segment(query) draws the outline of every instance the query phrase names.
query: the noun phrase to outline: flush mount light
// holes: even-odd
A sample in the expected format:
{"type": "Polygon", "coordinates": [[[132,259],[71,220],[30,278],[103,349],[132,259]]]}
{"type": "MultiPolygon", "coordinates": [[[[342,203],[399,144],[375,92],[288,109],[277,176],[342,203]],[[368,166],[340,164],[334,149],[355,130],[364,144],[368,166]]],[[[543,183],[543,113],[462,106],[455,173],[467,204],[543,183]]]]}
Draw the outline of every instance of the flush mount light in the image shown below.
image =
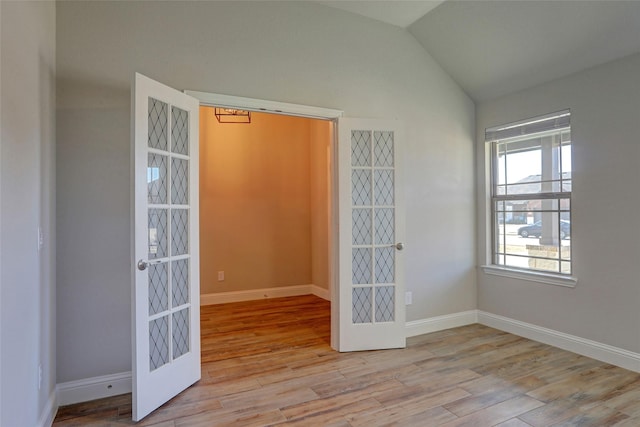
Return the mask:
{"type": "Polygon", "coordinates": [[[214,113],[219,123],[237,123],[246,124],[251,123],[251,115],[249,111],[230,108],[223,108],[215,107],[214,113]]]}

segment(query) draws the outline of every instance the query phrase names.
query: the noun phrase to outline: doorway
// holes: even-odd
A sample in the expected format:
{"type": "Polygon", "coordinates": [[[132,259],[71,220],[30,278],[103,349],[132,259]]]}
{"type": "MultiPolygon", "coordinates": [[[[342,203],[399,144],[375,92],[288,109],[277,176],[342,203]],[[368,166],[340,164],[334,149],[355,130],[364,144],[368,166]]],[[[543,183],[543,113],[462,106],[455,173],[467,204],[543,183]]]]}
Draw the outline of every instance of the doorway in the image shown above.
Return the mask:
{"type": "MultiPolygon", "coordinates": [[[[246,109],[252,103],[252,110],[270,111],[285,115],[320,118],[333,121],[333,131],[341,111],[191,92],[184,94],[136,73],[133,100],[132,154],[135,178],[132,246],[137,262],[133,271],[134,283],[133,419],[137,421],[200,377],[200,289],[200,195],[198,191],[199,173],[199,130],[200,104],[221,105],[231,109],[246,109]],[[180,375],[179,369],[189,370],[189,376],[180,375]],[[167,295],[170,290],[173,298],[155,298],[167,295]],[[220,97],[232,103],[215,102],[220,97]],[[157,387],[160,381],[171,387],[157,387]],[[177,292],[186,285],[187,292],[177,292]]],[[[367,119],[340,119],[340,143],[335,135],[330,139],[325,172],[331,179],[328,214],[332,224],[328,225],[329,271],[328,286],[335,301],[331,305],[331,348],[342,351],[405,347],[405,309],[399,296],[404,294],[402,256],[404,230],[401,163],[402,136],[398,122],[367,119]]],[[[286,165],[279,164],[276,156],[274,174],[278,175],[286,165]]],[[[285,240],[277,232],[271,232],[272,241],[285,240]]],[[[215,270],[216,277],[225,278],[224,270],[215,270]]],[[[246,165],[238,164],[234,171],[246,169],[246,165]]],[[[257,175],[253,181],[263,181],[264,175],[257,175]]],[[[306,160],[298,163],[310,165],[309,154],[306,160]]],[[[308,196],[309,214],[312,196],[308,196]]],[[[255,157],[255,150],[245,150],[255,157]]]]}
{"type": "Polygon", "coordinates": [[[327,120],[332,123],[330,156],[331,202],[329,244],[329,287],[331,298],[331,347],[339,351],[350,351],[405,347],[405,319],[403,254],[405,233],[403,183],[403,155],[404,135],[402,121],[395,119],[366,119],[344,118],[341,110],[186,90],[185,93],[199,100],[201,105],[327,120]]]}
{"type": "Polygon", "coordinates": [[[218,121],[213,106],[200,106],[200,211],[201,300],[204,305],[311,293],[330,300],[331,192],[331,151],[334,125],[331,121],[252,111],[249,123],[227,123],[218,121]]]}

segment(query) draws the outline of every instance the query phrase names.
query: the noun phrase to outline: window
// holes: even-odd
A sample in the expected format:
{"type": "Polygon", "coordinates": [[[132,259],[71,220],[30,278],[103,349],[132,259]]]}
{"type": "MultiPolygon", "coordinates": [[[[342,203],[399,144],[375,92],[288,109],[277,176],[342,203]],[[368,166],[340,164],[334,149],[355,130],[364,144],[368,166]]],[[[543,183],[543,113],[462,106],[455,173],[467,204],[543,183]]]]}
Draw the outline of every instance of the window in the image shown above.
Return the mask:
{"type": "Polygon", "coordinates": [[[485,130],[485,141],[491,145],[492,155],[492,193],[493,246],[492,263],[497,266],[565,275],[571,275],[571,144],[570,113],[569,110],[485,130]]]}

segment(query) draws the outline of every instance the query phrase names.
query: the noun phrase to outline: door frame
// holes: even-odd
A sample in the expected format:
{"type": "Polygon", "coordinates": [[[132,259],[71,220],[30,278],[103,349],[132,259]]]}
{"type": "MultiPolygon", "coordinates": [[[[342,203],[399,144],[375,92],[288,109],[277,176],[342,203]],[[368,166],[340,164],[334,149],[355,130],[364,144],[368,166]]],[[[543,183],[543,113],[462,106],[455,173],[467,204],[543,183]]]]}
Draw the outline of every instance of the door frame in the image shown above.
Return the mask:
{"type": "Polygon", "coordinates": [[[339,268],[340,264],[339,249],[339,216],[338,143],[338,119],[343,117],[345,113],[341,110],[297,104],[205,92],[184,89],[184,93],[199,100],[201,106],[205,106],[238,109],[249,111],[301,117],[330,121],[334,124],[330,144],[330,179],[331,197],[329,257],[329,294],[331,305],[331,347],[335,350],[339,349],[340,318],[339,301],[339,268]]]}

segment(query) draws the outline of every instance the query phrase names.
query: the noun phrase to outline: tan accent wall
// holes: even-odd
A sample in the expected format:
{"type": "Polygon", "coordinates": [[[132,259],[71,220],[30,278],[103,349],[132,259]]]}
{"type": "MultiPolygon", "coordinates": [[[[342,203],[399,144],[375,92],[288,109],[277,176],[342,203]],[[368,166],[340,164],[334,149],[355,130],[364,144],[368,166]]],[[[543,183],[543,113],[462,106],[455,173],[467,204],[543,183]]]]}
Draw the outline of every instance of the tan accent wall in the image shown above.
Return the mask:
{"type": "Polygon", "coordinates": [[[329,269],[330,225],[331,190],[330,183],[330,149],[333,127],[331,122],[326,121],[312,120],[310,127],[310,196],[311,208],[311,263],[312,283],[324,289],[329,289],[329,269]]]}
{"type": "Polygon", "coordinates": [[[325,215],[312,213],[314,209],[326,211],[326,161],[323,146],[329,143],[328,139],[320,142],[321,138],[330,136],[314,120],[276,115],[252,113],[252,124],[218,124],[211,107],[201,107],[200,122],[200,233],[201,257],[201,294],[259,289],[313,283],[313,266],[326,287],[327,272],[320,272],[324,263],[326,271],[326,236],[318,238],[318,234],[327,233],[325,215]],[[224,271],[224,281],[218,281],[218,271],[224,271]],[[312,244],[313,234],[316,242],[312,244]]]}

